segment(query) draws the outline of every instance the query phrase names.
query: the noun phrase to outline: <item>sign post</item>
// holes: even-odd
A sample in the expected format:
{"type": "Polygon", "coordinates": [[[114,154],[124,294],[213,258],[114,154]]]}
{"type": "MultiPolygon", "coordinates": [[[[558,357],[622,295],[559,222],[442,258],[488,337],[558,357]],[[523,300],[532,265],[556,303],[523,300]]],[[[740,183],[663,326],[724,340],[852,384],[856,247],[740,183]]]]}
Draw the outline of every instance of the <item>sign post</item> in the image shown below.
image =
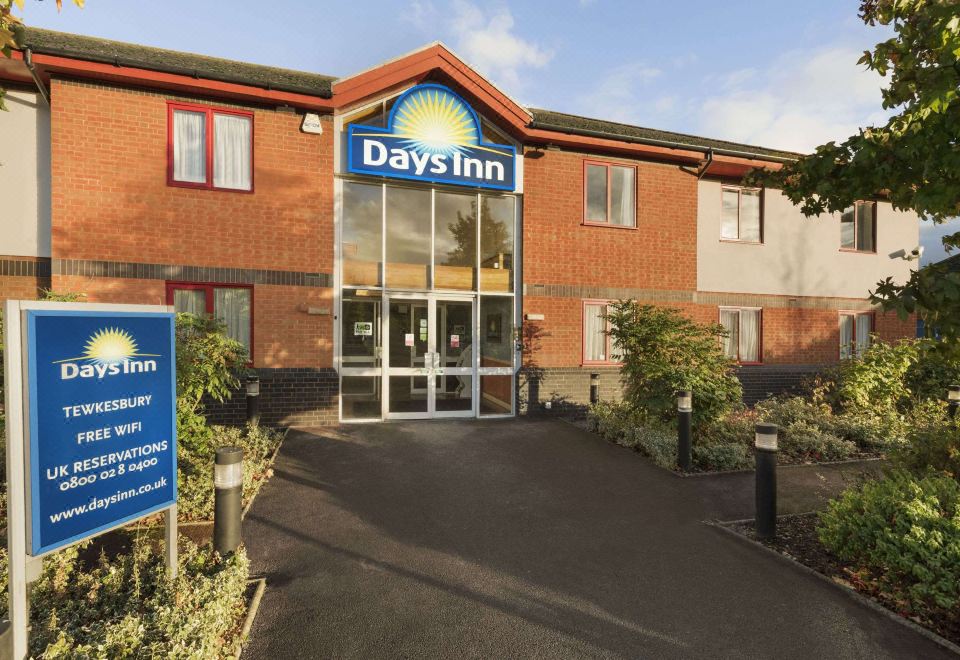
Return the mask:
{"type": "Polygon", "coordinates": [[[165,516],[168,574],[175,576],[177,568],[176,495],[176,392],[174,314],[168,306],[108,305],[10,300],[6,304],[5,315],[8,514],[9,590],[13,659],[27,657],[28,583],[38,576],[42,556],[160,511],[165,516]]]}

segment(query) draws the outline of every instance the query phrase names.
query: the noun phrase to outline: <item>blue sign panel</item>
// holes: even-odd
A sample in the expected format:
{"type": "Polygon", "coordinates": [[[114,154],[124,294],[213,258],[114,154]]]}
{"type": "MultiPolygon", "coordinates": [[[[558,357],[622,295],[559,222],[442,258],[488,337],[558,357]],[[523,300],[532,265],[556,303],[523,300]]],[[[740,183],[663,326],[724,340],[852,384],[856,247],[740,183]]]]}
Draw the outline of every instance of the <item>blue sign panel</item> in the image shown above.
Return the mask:
{"type": "Polygon", "coordinates": [[[510,145],[487,144],[482,141],[480,121],[472,108],[458,94],[439,84],[423,84],[410,89],[400,96],[391,110],[386,127],[350,125],[348,133],[348,172],[403,179],[511,191],[515,189],[515,148],[510,145]]]}
{"type": "Polygon", "coordinates": [[[30,553],[36,556],[176,503],[176,452],[174,326],[173,313],[32,310],[27,312],[28,366],[30,414],[29,476],[31,516],[30,553]]]}

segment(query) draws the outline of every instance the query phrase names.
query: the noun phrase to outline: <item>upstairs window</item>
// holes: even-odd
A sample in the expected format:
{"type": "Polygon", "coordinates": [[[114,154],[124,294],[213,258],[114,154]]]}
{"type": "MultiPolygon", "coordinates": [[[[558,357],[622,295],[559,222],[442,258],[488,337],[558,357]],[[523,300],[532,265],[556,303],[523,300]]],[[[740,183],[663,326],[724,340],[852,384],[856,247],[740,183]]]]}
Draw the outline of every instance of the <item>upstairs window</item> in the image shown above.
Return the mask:
{"type": "Polygon", "coordinates": [[[872,253],[876,252],[876,204],[872,202],[856,202],[853,206],[844,211],[841,217],[841,249],[845,250],[872,253]]]}
{"type": "Polygon", "coordinates": [[[636,167],[586,161],[584,173],[584,224],[600,224],[636,228],[636,167]]]}
{"type": "Polygon", "coordinates": [[[170,185],[210,189],[252,191],[253,133],[253,113],[208,108],[201,106],[170,103],[168,107],[168,181],[170,185]]]}
{"type": "Polygon", "coordinates": [[[761,355],[762,318],[761,309],[751,308],[720,308],[720,323],[727,332],[727,336],[723,339],[723,349],[725,354],[729,359],[737,361],[742,364],[756,364],[762,362],[761,355]]]}
{"type": "Polygon", "coordinates": [[[845,359],[861,355],[871,344],[871,335],[873,331],[873,322],[874,318],[872,313],[841,312],[839,319],[840,358],[845,359]]]}
{"type": "Polygon", "coordinates": [[[730,186],[722,186],[721,239],[726,240],[758,243],[762,243],[761,193],[761,189],[745,188],[730,186]]]}

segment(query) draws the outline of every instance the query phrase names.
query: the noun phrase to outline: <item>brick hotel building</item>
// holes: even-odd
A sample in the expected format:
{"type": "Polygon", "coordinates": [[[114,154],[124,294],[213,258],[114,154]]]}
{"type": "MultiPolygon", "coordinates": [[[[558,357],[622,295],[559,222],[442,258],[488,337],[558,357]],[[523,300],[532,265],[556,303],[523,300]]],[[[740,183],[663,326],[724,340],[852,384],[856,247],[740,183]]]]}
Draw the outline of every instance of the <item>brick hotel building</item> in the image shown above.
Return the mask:
{"type": "MultiPolygon", "coordinates": [[[[600,375],[600,397],[616,397],[619,386],[617,359],[603,331],[604,305],[621,297],[674,306],[700,321],[720,322],[731,331],[724,348],[736,361],[747,399],[778,391],[866,346],[872,334],[887,340],[912,335],[914,324],[873,309],[866,291],[882,278],[906,279],[910,264],[888,255],[918,244],[918,220],[879,198],[860,202],[843,214],[806,220],[777,190],[744,188],[740,177],[752,167],[779,167],[792,153],[523,107],[439,43],[341,79],[43,30],[28,30],[25,49],[0,62],[10,112],[0,114],[0,298],[35,298],[41,288],[85,293],[89,301],[173,304],[178,310],[213,313],[225,321],[230,335],[247,345],[259,376],[266,421],[289,426],[403,418],[503,416],[586,403],[591,373],[600,375]]],[[[222,414],[239,414],[239,396],[222,414]]]]}

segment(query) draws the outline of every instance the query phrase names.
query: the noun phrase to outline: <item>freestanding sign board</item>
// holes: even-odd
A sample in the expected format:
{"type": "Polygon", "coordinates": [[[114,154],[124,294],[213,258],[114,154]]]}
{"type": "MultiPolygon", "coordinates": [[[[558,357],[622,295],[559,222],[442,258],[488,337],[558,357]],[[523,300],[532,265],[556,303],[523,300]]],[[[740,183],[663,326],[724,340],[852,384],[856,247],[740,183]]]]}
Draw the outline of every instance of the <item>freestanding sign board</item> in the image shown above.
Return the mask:
{"type": "Polygon", "coordinates": [[[7,301],[5,319],[6,331],[7,467],[9,509],[10,607],[15,659],[26,654],[26,584],[31,565],[36,572],[40,556],[161,510],[166,514],[168,568],[176,570],[176,415],[174,317],[171,308],[156,306],[7,301]]]}

